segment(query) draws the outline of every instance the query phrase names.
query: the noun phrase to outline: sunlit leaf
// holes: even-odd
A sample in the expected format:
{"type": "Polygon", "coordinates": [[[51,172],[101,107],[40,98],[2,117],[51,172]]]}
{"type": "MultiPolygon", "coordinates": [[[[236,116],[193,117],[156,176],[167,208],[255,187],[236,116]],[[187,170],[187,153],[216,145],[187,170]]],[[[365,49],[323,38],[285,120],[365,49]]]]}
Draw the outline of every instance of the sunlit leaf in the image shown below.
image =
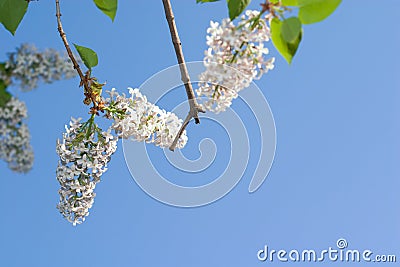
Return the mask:
{"type": "Polygon", "coordinates": [[[116,15],[118,3],[118,0],[93,0],[97,7],[106,15],[111,18],[111,19],[113,22],[116,15]]]}
{"type": "Polygon", "coordinates": [[[271,37],[274,45],[280,54],[284,57],[286,61],[290,64],[292,60],[294,55],[296,54],[297,50],[302,38],[302,31],[301,29],[296,39],[291,42],[286,41],[283,36],[282,32],[282,28],[283,22],[278,19],[279,18],[274,18],[271,23],[271,37]]]}
{"type": "Polygon", "coordinates": [[[298,16],[303,24],[310,24],[322,21],[334,12],[341,2],[341,0],[298,0],[299,10],[298,16]]]}
{"type": "Polygon", "coordinates": [[[90,69],[98,64],[98,57],[96,53],[92,49],[74,44],[74,45],[78,52],[82,60],[87,68],[90,69]]]}
{"type": "Polygon", "coordinates": [[[282,5],[287,6],[298,6],[298,0],[281,0],[282,5]]]}
{"type": "Polygon", "coordinates": [[[229,14],[230,19],[233,20],[238,16],[241,14],[251,1],[252,0],[228,0],[228,4],[229,14]]]}
{"type": "Polygon", "coordinates": [[[283,38],[286,42],[290,43],[294,42],[298,38],[301,33],[302,26],[300,20],[296,17],[291,17],[287,19],[286,19],[282,22],[281,29],[281,33],[283,38]]]}

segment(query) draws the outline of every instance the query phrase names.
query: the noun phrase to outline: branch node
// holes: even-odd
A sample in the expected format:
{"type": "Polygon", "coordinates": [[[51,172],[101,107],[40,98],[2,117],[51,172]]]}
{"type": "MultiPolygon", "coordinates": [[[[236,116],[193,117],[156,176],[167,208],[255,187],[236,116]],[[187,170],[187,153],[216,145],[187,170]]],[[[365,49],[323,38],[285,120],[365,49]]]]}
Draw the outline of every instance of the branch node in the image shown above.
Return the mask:
{"type": "Polygon", "coordinates": [[[205,111],[197,102],[190,80],[189,74],[186,65],[183,53],[181,41],[180,41],[177,29],[175,22],[175,18],[172,9],[171,5],[170,0],[162,0],[164,8],[165,14],[168,24],[172,41],[174,47],[178,62],[180,65],[181,79],[184,84],[188,99],[190,108],[188,114],[172,144],[169,149],[173,152],[179,139],[183,133],[189,122],[193,117],[196,124],[200,124],[200,120],[197,113],[201,112],[204,113],[205,111]]]}
{"type": "Polygon", "coordinates": [[[67,53],[73,64],[74,69],[76,70],[80,78],[80,84],[83,84],[84,88],[85,94],[89,94],[95,109],[98,109],[97,101],[96,100],[93,96],[91,88],[89,84],[89,80],[83,73],[78,63],[73,54],[69,44],[65,33],[62,26],[61,19],[61,14],[59,0],[55,0],[56,6],[56,14],[58,26],[57,28],[60,36],[66,49],[67,53]]]}

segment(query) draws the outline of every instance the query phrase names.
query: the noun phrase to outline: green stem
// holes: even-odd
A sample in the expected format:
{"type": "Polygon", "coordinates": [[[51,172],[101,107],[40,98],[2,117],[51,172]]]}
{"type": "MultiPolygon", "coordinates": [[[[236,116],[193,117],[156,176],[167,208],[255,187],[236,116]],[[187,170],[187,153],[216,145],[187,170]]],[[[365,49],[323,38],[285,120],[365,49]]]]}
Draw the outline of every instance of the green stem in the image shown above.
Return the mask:
{"type": "Polygon", "coordinates": [[[92,114],[89,120],[88,119],[89,123],[89,126],[86,133],[86,139],[90,139],[89,138],[92,133],[92,129],[94,121],[95,115],[96,114],[92,114]]]}
{"type": "MultiPolygon", "coordinates": [[[[235,50],[235,51],[232,58],[226,63],[230,64],[234,63],[238,55],[241,50],[235,50]]],[[[217,92],[220,87],[219,83],[215,88],[213,94],[212,93],[212,98],[214,98],[217,92]]],[[[245,44],[249,44],[247,43],[249,42],[243,41],[240,46],[240,49],[242,49],[245,44]]]]}

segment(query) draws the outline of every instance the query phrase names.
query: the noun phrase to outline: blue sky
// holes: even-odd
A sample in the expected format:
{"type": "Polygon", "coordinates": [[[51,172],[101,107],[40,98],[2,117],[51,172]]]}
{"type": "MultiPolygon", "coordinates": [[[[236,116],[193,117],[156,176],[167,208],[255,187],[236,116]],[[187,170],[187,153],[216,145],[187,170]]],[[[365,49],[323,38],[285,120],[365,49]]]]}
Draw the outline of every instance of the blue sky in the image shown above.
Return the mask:
{"type": "MultiPolygon", "coordinates": [[[[341,265],[346,263],[299,263],[261,262],[257,260],[257,251],[267,245],[272,249],[310,249],[321,250],[334,247],[338,238],[345,238],[351,249],[369,249],[378,254],[396,254],[399,262],[400,224],[399,194],[400,160],[400,82],[398,13],[399,1],[389,0],[383,4],[372,1],[344,1],[335,13],[323,23],[306,26],[302,43],[292,65],[288,66],[275,50],[270,53],[277,57],[275,69],[257,82],[269,103],[275,119],[277,134],[277,145],[275,161],[266,181],[256,193],[249,195],[247,188],[256,164],[257,154],[251,155],[248,168],[239,184],[224,198],[208,206],[186,209],[168,206],[155,200],[142,191],[133,180],[125,163],[121,143],[97,189],[97,198],[85,224],[74,227],[64,220],[55,208],[58,201],[58,183],[55,177],[57,161],[55,145],[70,117],[87,116],[77,79],[41,86],[33,92],[23,93],[13,87],[12,92],[27,103],[35,158],[34,169],[26,175],[18,175],[8,170],[5,163],[0,162],[0,208],[2,212],[0,224],[0,266],[70,266],[76,264],[87,266],[260,266],[291,264],[296,266],[341,265]]],[[[99,66],[93,72],[101,80],[106,80],[108,86],[120,89],[139,86],[152,75],[176,63],[161,1],[121,1],[114,24],[96,9],[92,1],[61,1],[63,25],[70,41],[94,49],[100,56],[99,66]]],[[[4,30],[0,31],[0,62],[21,43],[33,43],[40,48],[63,48],[57,30],[54,5],[48,1],[32,2],[15,38],[4,30]]],[[[224,2],[198,5],[193,1],[181,1],[172,2],[186,59],[190,61],[202,60],[205,43],[205,32],[211,19],[219,21],[228,15],[224,2]]],[[[205,120],[200,126],[189,125],[188,131],[190,142],[184,152],[190,158],[198,158],[197,141],[205,137],[214,138],[215,144],[225,146],[226,136],[221,128],[205,120]]],[[[255,122],[249,117],[245,121],[253,150],[257,152],[257,135],[255,122]]],[[[220,173],[228,160],[222,148],[209,175],[220,173]]],[[[192,184],[207,183],[210,176],[181,174],[192,184]]],[[[246,119],[246,109],[239,101],[232,106],[246,119]]],[[[174,102],[167,99],[163,102],[165,109],[174,102]]],[[[173,95],[184,100],[183,88],[180,94],[173,95]]],[[[165,165],[155,152],[155,160],[165,165]]],[[[258,1],[253,1],[251,7],[258,8],[258,1]]],[[[176,170],[163,169],[165,175],[176,170]]],[[[365,263],[355,263],[351,266],[365,266],[365,263]]],[[[371,263],[375,266],[396,265],[371,263]]]]}

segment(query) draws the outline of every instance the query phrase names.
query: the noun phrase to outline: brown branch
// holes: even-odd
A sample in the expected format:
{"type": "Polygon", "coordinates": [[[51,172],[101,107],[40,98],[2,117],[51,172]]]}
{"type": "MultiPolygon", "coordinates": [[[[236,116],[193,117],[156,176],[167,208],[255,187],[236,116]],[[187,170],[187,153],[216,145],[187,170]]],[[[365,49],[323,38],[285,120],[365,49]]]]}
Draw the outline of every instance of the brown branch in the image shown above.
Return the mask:
{"type": "Polygon", "coordinates": [[[174,151],[175,148],[179,140],[179,139],[183,133],[189,122],[193,117],[193,115],[189,112],[176,136],[174,140],[169,149],[172,151],[174,151]]]}
{"type": "Polygon", "coordinates": [[[185,129],[191,119],[194,118],[196,124],[200,123],[198,115],[199,112],[205,112],[202,108],[197,102],[190,80],[189,74],[186,65],[183,53],[180,39],[178,33],[171,5],[170,0],[162,0],[166,17],[168,24],[170,32],[171,37],[177,58],[179,64],[181,75],[181,79],[184,84],[189,102],[190,109],[188,114],[177,135],[174,140],[169,149],[173,152],[178,141],[185,129]]]}
{"type": "Polygon", "coordinates": [[[97,102],[94,97],[91,89],[88,82],[88,77],[86,77],[83,73],[78,63],[73,54],[69,44],[65,33],[62,26],[61,19],[61,14],[60,9],[59,0],[55,0],[56,6],[56,14],[58,26],[58,31],[66,49],[67,53],[73,64],[74,69],[76,70],[84,87],[85,91],[85,95],[90,97],[95,108],[96,110],[97,108],[97,102]]]}

